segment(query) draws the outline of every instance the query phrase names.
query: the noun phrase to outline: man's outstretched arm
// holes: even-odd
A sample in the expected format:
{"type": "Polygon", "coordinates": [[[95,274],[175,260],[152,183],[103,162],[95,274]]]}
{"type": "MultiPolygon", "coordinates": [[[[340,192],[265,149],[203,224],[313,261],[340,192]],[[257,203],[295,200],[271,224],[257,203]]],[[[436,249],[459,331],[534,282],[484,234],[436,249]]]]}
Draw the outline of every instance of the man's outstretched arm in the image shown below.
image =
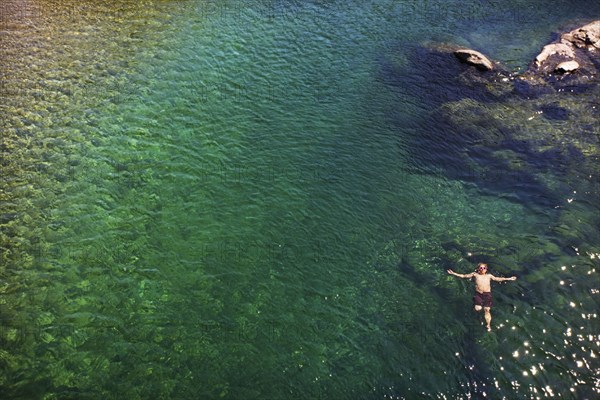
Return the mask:
{"type": "Polygon", "coordinates": [[[455,272],[451,269],[449,269],[447,270],[448,274],[456,276],[460,278],[472,278],[474,274],[475,273],[464,274],[460,274],[455,272]]]}
{"type": "Polygon", "coordinates": [[[513,281],[517,279],[516,276],[513,276],[508,278],[496,277],[492,275],[491,279],[494,281],[498,282],[509,281],[513,281]]]}

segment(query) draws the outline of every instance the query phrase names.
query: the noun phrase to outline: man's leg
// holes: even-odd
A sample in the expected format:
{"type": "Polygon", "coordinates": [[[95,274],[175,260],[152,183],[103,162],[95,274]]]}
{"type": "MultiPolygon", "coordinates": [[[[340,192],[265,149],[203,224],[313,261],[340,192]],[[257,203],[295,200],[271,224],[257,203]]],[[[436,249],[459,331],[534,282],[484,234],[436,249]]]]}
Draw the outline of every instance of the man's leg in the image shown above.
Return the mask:
{"type": "Polygon", "coordinates": [[[474,311],[478,312],[482,310],[482,306],[480,305],[475,305],[474,307],[474,311]]]}
{"type": "Polygon", "coordinates": [[[487,330],[490,331],[491,331],[491,318],[490,307],[484,307],[484,316],[487,326],[487,330]]]}

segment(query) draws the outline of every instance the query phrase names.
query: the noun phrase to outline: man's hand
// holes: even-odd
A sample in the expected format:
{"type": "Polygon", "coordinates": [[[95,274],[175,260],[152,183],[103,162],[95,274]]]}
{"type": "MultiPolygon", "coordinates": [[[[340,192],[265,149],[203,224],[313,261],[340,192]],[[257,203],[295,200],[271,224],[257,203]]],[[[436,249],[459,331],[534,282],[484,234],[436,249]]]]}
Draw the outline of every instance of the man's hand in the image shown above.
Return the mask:
{"type": "Polygon", "coordinates": [[[515,276],[511,276],[513,277],[508,278],[508,280],[514,281],[518,278],[515,276]]]}
{"type": "Polygon", "coordinates": [[[452,275],[456,275],[456,273],[451,269],[449,269],[447,270],[448,274],[452,275]]]}

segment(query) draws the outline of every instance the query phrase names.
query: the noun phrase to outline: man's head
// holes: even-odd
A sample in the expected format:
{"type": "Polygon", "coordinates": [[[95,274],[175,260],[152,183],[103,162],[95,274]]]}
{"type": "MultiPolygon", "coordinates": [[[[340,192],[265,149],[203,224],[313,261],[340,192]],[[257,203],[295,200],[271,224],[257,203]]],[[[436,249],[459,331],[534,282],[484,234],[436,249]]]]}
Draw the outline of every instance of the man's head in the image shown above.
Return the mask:
{"type": "Polygon", "coordinates": [[[488,269],[488,268],[487,264],[483,263],[479,263],[477,267],[477,272],[480,274],[486,274],[488,269]]]}

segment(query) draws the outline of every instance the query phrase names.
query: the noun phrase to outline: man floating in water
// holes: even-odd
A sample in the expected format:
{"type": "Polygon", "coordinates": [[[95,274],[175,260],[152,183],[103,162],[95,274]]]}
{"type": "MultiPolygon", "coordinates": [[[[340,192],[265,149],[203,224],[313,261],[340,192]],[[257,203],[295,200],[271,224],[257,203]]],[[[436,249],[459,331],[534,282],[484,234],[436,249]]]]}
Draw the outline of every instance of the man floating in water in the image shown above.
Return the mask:
{"type": "Polygon", "coordinates": [[[487,326],[487,330],[491,332],[491,317],[490,310],[493,304],[491,290],[491,281],[501,282],[506,281],[513,281],[517,279],[515,276],[508,278],[500,278],[488,273],[488,268],[486,264],[479,263],[476,271],[468,274],[460,274],[455,272],[451,269],[446,270],[448,273],[457,277],[469,279],[474,278],[476,295],[473,298],[474,306],[474,310],[478,312],[484,309],[484,315],[487,326]]]}

